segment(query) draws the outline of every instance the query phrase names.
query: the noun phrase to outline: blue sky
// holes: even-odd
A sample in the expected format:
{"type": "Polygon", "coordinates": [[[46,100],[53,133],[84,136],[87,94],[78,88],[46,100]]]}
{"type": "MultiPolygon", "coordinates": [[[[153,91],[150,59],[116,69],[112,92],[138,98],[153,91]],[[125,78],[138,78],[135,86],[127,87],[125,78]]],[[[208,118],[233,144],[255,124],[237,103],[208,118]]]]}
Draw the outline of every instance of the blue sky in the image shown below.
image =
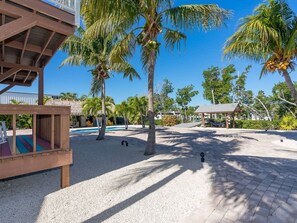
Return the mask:
{"type": "MultiPolygon", "coordinates": [[[[227,27],[223,27],[216,30],[206,32],[194,30],[187,31],[187,40],[186,45],[179,50],[170,51],[161,46],[160,54],[157,61],[155,77],[155,86],[160,89],[163,79],[168,78],[173,84],[175,90],[186,86],[190,84],[194,85],[199,94],[193,98],[191,104],[193,106],[211,103],[203,99],[203,89],[201,85],[203,81],[202,72],[212,66],[224,67],[230,64],[234,64],[238,71],[242,72],[246,66],[252,65],[252,68],[248,76],[246,88],[257,92],[262,89],[269,95],[274,84],[284,80],[279,74],[270,74],[259,81],[259,74],[262,66],[247,60],[235,59],[229,61],[222,58],[222,48],[226,39],[234,33],[239,24],[239,19],[247,15],[251,14],[256,5],[260,4],[263,1],[255,0],[217,0],[213,1],[201,0],[177,0],[175,5],[186,4],[193,4],[197,3],[202,4],[217,3],[220,7],[234,11],[231,19],[227,21],[227,27]]],[[[74,92],[80,95],[89,93],[91,79],[91,74],[87,71],[91,68],[66,66],[68,67],[58,68],[67,55],[61,52],[57,52],[45,69],[45,93],[50,94],[58,94],[62,92],[74,92]]],[[[131,62],[141,75],[141,80],[135,80],[131,82],[127,79],[123,79],[121,74],[115,74],[111,79],[107,80],[107,94],[115,99],[115,102],[118,103],[130,96],[147,94],[147,76],[142,69],[139,52],[136,52],[131,62]]],[[[30,88],[22,87],[15,87],[10,91],[31,92],[37,92],[37,81],[30,88]]],[[[296,0],[287,0],[293,11],[297,12],[297,5],[296,0]]],[[[297,81],[296,71],[291,74],[293,81],[297,81]]]]}

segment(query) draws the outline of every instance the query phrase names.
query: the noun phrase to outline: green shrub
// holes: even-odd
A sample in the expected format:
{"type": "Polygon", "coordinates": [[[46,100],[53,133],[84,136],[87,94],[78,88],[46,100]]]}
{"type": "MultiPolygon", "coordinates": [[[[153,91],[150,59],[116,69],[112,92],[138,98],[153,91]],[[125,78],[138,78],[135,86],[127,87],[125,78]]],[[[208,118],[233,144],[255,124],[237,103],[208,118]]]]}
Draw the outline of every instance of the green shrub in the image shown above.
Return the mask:
{"type": "Polygon", "coordinates": [[[235,126],[236,128],[251,129],[273,129],[278,128],[278,124],[277,121],[259,120],[236,120],[235,122],[235,126]]]}
{"type": "Polygon", "coordinates": [[[163,124],[162,120],[155,120],[155,125],[163,126],[163,124]]]}
{"type": "Polygon", "coordinates": [[[162,117],[162,124],[165,126],[173,126],[179,124],[179,121],[177,117],[172,115],[166,115],[162,117]]]}
{"type": "Polygon", "coordinates": [[[280,122],[280,129],[285,130],[290,130],[297,129],[297,122],[296,118],[292,115],[285,115],[287,116],[283,116],[280,122]]]}

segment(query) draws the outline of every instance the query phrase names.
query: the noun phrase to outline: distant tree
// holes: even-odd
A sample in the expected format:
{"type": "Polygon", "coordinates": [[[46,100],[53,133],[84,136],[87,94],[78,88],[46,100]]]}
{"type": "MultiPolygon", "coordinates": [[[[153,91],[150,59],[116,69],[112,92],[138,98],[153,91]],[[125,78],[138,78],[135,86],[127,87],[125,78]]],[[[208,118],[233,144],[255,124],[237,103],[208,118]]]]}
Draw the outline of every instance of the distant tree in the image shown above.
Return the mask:
{"type": "Polygon", "coordinates": [[[235,102],[239,102],[239,103],[244,101],[244,97],[245,98],[247,93],[246,88],[246,83],[247,75],[249,72],[251,68],[251,64],[244,69],[246,70],[242,72],[243,73],[237,75],[235,78],[235,83],[233,89],[233,99],[235,102]]]}
{"type": "Polygon", "coordinates": [[[127,100],[128,105],[131,109],[131,115],[133,116],[132,119],[137,123],[141,123],[143,129],[144,127],[145,129],[145,121],[147,117],[148,104],[148,100],[146,96],[142,96],[140,97],[137,96],[133,97],[129,97],[127,100]]]}
{"type": "Polygon", "coordinates": [[[237,30],[227,41],[224,48],[224,53],[228,58],[235,57],[243,57],[264,64],[259,78],[264,74],[277,72],[284,77],[286,83],[291,92],[295,104],[297,105],[297,92],[291,79],[289,72],[293,71],[294,69],[297,56],[297,30],[297,17],[295,12],[291,9],[286,1],[280,0],[268,0],[256,7],[253,14],[242,19],[242,23],[237,30]]]}
{"type": "MultiPolygon", "coordinates": [[[[98,97],[94,97],[92,98],[87,98],[82,104],[82,108],[84,115],[88,116],[89,115],[90,115],[96,118],[97,123],[99,124],[98,118],[100,114],[100,113],[102,106],[102,99],[98,97]]],[[[113,112],[113,110],[114,102],[112,98],[108,96],[106,96],[105,104],[106,108],[106,113],[107,115],[111,115],[113,112]]]]}
{"type": "Polygon", "coordinates": [[[260,90],[257,95],[254,99],[254,103],[253,107],[262,114],[262,117],[266,117],[265,116],[269,119],[267,120],[272,120],[271,113],[271,99],[270,97],[265,95],[264,91],[260,90]]]}
{"type": "MultiPolygon", "coordinates": [[[[273,89],[272,90],[272,99],[275,107],[274,111],[275,115],[276,115],[280,118],[289,113],[292,115],[296,116],[296,114],[297,108],[295,103],[294,102],[294,98],[293,98],[290,90],[285,82],[281,82],[279,83],[274,85],[273,89]]],[[[294,83],[295,88],[297,89],[297,83],[294,83]]]]}
{"type": "Polygon", "coordinates": [[[129,118],[131,115],[132,110],[128,103],[126,102],[128,101],[124,101],[122,102],[120,103],[122,104],[117,104],[115,107],[115,113],[120,116],[124,118],[125,129],[128,129],[129,122],[129,118]]]}
{"type": "Polygon", "coordinates": [[[178,89],[176,95],[176,103],[180,106],[183,111],[185,115],[186,120],[187,118],[187,113],[188,105],[191,101],[194,96],[198,95],[199,92],[194,90],[194,86],[193,85],[189,85],[181,89],[178,89]]]}
{"type": "Polygon", "coordinates": [[[85,101],[88,97],[88,96],[84,94],[80,96],[82,97],[79,98],[80,101],[85,101]]]}
{"type": "Polygon", "coordinates": [[[235,71],[234,65],[230,65],[221,70],[219,67],[212,67],[207,70],[206,69],[203,73],[204,81],[202,84],[204,91],[203,95],[205,99],[210,101],[214,104],[223,103],[231,103],[232,101],[232,97],[233,83],[232,83],[235,77],[233,74],[234,74],[236,70],[235,71]]]}
{"type": "Polygon", "coordinates": [[[167,112],[173,109],[174,103],[174,99],[170,97],[169,96],[170,93],[173,93],[174,89],[173,85],[172,84],[168,79],[164,79],[163,82],[163,84],[160,92],[156,92],[154,96],[155,98],[155,107],[156,112],[166,113],[167,112]]]}
{"type": "Polygon", "coordinates": [[[59,99],[65,100],[69,100],[69,101],[73,100],[77,100],[78,98],[78,97],[77,93],[65,92],[67,93],[63,92],[61,93],[60,93],[59,97],[61,98],[59,99]]]}

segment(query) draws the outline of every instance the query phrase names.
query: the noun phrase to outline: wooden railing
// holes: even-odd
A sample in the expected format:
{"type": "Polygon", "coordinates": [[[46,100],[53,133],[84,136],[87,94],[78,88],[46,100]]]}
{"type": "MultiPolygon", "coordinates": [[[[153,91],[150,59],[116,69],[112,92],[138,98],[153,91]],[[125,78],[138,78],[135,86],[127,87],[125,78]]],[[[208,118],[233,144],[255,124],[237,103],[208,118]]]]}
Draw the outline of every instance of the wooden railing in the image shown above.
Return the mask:
{"type": "Polygon", "coordinates": [[[43,170],[59,167],[61,167],[61,187],[65,187],[70,185],[69,176],[69,167],[72,162],[72,153],[69,141],[70,107],[50,106],[15,105],[0,105],[0,115],[9,115],[12,121],[11,126],[7,126],[7,128],[12,128],[11,156],[6,156],[0,157],[0,179],[6,178],[43,170]],[[32,147],[30,152],[22,153],[18,152],[17,147],[17,124],[19,115],[32,115],[32,147]],[[42,151],[37,151],[37,141],[40,139],[50,147],[42,151]]]}
{"type": "Polygon", "coordinates": [[[81,0],[42,0],[42,1],[52,5],[68,12],[74,15],[75,15],[75,22],[76,26],[79,26],[80,24],[80,4],[81,0]]]}

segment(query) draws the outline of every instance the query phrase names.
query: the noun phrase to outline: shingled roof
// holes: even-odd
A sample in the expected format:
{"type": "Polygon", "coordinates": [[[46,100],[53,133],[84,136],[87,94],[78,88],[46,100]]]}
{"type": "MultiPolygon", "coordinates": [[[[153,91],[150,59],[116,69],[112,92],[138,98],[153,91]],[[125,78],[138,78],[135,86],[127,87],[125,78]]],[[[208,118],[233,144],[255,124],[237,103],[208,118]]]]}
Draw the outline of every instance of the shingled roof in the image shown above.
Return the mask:
{"type": "Polygon", "coordinates": [[[195,113],[208,113],[212,114],[217,113],[230,113],[239,112],[241,111],[240,107],[238,103],[230,103],[228,104],[223,104],[207,105],[199,106],[195,113]]]}

